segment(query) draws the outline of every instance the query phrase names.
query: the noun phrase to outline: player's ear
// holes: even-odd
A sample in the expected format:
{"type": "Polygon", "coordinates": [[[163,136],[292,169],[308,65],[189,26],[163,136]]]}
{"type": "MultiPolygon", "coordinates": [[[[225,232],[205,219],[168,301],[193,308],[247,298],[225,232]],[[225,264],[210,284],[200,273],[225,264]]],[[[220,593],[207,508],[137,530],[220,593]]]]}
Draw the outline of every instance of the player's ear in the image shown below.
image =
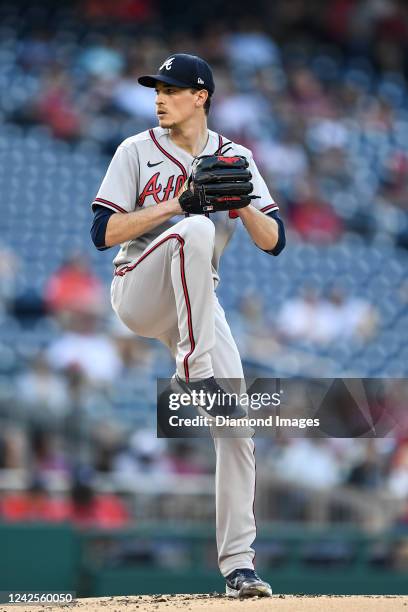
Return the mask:
{"type": "Polygon", "coordinates": [[[197,108],[202,107],[204,107],[204,105],[208,96],[208,94],[207,90],[201,90],[195,89],[191,91],[193,91],[195,95],[195,105],[197,108]]]}
{"type": "Polygon", "coordinates": [[[206,101],[208,97],[208,91],[206,90],[199,90],[198,93],[199,94],[198,98],[198,102],[197,106],[202,107],[204,107],[206,101]]]}

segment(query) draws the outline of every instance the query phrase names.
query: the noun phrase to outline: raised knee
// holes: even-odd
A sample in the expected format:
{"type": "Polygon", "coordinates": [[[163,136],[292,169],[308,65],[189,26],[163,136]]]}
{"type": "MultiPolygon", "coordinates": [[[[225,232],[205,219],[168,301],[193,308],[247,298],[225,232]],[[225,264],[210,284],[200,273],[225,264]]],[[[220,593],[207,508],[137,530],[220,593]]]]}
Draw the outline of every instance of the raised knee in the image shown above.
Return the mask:
{"type": "Polygon", "coordinates": [[[182,223],[182,234],[185,239],[191,239],[195,243],[199,243],[204,242],[209,244],[213,243],[215,235],[215,227],[213,222],[209,218],[202,215],[196,215],[196,216],[185,218],[182,223]]]}

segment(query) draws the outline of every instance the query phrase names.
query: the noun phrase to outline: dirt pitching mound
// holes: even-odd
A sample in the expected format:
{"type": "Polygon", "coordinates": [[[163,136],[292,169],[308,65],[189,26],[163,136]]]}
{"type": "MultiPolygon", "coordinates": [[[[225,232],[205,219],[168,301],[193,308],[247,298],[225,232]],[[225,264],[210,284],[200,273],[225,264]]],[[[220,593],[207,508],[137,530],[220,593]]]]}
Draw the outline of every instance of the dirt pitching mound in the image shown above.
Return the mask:
{"type": "MultiPolygon", "coordinates": [[[[183,612],[229,612],[235,610],[258,612],[341,612],[375,612],[400,611],[408,612],[408,596],[339,596],[275,595],[271,598],[256,598],[241,600],[236,600],[215,594],[179,595],[164,595],[128,596],[78,599],[75,603],[56,606],[27,606],[28,612],[164,612],[179,610],[183,612]]],[[[0,605],[0,612],[15,612],[19,606],[0,605]]]]}

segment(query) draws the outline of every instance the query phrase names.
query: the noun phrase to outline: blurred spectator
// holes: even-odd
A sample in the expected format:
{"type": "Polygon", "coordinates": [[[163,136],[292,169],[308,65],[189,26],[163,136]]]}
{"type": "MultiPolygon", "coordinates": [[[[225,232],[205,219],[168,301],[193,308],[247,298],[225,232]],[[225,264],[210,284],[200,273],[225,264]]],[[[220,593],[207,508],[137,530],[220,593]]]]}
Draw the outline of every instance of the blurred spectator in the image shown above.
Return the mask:
{"type": "Polygon", "coordinates": [[[266,364],[282,348],[274,336],[273,330],[276,326],[275,317],[272,317],[273,323],[271,324],[267,317],[272,314],[268,312],[262,296],[259,292],[248,290],[243,293],[238,306],[239,310],[236,317],[231,316],[231,323],[234,328],[234,336],[239,344],[244,355],[249,359],[253,359],[266,364]]]}
{"type": "Polygon", "coordinates": [[[0,470],[4,469],[6,464],[6,452],[5,441],[3,437],[4,436],[0,436],[0,470]]]}
{"type": "Polygon", "coordinates": [[[86,72],[91,77],[99,77],[107,81],[120,75],[124,67],[124,58],[117,40],[113,37],[101,37],[96,39],[93,45],[85,49],[78,58],[78,66],[86,72]]]}
{"type": "Polygon", "coordinates": [[[344,150],[349,143],[350,137],[346,119],[340,115],[334,110],[324,116],[316,118],[309,123],[309,127],[306,136],[308,145],[315,151],[326,153],[328,151],[333,149],[338,150],[344,150]]]}
{"type": "Polygon", "coordinates": [[[201,461],[196,446],[197,445],[185,440],[177,441],[169,448],[169,468],[171,472],[180,475],[194,475],[205,474],[209,472],[209,468],[208,463],[204,463],[201,458],[201,461]]]}
{"type": "Polygon", "coordinates": [[[397,448],[391,462],[390,471],[388,479],[388,488],[391,494],[400,499],[408,498],[408,441],[404,440],[397,448]]]}
{"type": "Polygon", "coordinates": [[[19,376],[16,381],[16,397],[28,410],[29,416],[45,421],[53,417],[59,419],[67,414],[70,405],[68,388],[64,379],[52,370],[43,353],[38,353],[33,360],[30,368],[24,373],[19,376]]]}
{"type": "Polygon", "coordinates": [[[345,297],[340,291],[333,289],[326,298],[320,298],[314,328],[311,332],[311,337],[314,342],[321,344],[327,344],[342,337],[342,334],[353,337],[355,330],[349,327],[345,318],[347,306],[345,297]]]}
{"type": "Polygon", "coordinates": [[[247,326],[250,330],[251,334],[260,333],[265,333],[265,327],[266,323],[265,318],[265,305],[259,292],[248,290],[246,290],[242,295],[239,305],[239,311],[242,316],[243,324],[247,326]]]}
{"type": "Polygon", "coordinates": [[[49,311],[57,315],[72,311],[76,312],[93,313],[97,314],[104,311],[104,291],[102,283],[91,270],[88,264],[87,257],[84,253],[77,253],[70,257],[50,278],[45,289],[44,298],[49,311]]]}
{"type": "Polygon", "coordinates": [[[258,134],[261,130],[262,121],[268,116],[268,108],[266,100],[256,92],[241,92],[232,90],[228,94],[221,98],[217,98],[214,102],[214,106],[211,113],[212,119],[221,133],[224,132],[230,138],[236,138],[245,143],[251,135],[258,134]]]}
{"type": "Polygon", "coordinates": [[[115,459],[113,465],[115,480],[119,483],[121,482],[129,484],[136,481],[140,483],[145,483],[145,486],[152,485],[165,481],[166,477],[171,471],[171,466],[167,454],[167,447],[166,440],[157,438],[153,431],[144,429],[136,432],[130,438],[129,445],[118,454],[115,459]]]}
{"type": "Polygon", "coordinates": [[[55,68],[44,82],[39,96],[37,102],[34,115],[37,119],[51,128],[53,133],[56,137],[74,141],[81,135],[82,129],[82,120],[80,111],[77,107],[73,95],[73,88],[67,73],[62,70],[55,68]]]}
{"type": "Polygon", "coordinates": [[[340,315],[342,323],[339,337],[352,338],[356,339],[359,338],[366,341],[372,338],[377,331],[379,322],[379,314],[375,306],[368,301],[362,298],[346,296],[339,288],[333,288],[329,295],[329,301],[334,304],[335,308],[340,309],[340,315]]]}
{"type": "Polygon", "coordinates": [[[56,434],[41,428],[34,428],[30,434],[31,456],[30,466],[33,471],[43,481],[50,477],[55,476],[66,480],[70,473],[70,463],[67,458],[65,453],[62,449],[63,446],[62,441],[56,434]]]}
{"type": "Polygon", "coordinates": [[[319,319],[320,305],[320,299],[315,289],[311,287],[306,287],[303,291],[302,295],[290,299],[285,302],[277,316],[276,324],[279,337],[285,340],[313,340],[315,327],[319,319]]]}
{"type": "MultiPolygon", "coordinates": [[[[406,532],[408,528],[408,498],[407,498],[401,512],[398,514],[396,523],[395,527],[402,531],[406,532]]],[[[407,555],[405,554],[404,557],[404,570],[408,567],[407,559],[408,559],[407,555]]],[[[405,553],[406,553],[408,552],[405,547],[405,553]]]]}
{"type": "Polygon", "coordinates": [[[115,468],[115,459],[119,454],[124,445],[123,441],[127,427],[125,423],[121,424],[117,420],[113,421],[102,420],[93,427],[91,435],[91,441],[93,452],[93,459],[92,463],[96,472],[100,474],[109,474],[113,472],[115,468]]]}
{"type": "Polygon", "coordinates": [[[364,454],[360,461],[354,465],[347,479],[347,483],[358,488],[372,490],[378,489],[384,484],[384,462],[382,461],[383,457],[378,453],[375,440],[371,439],[365,441],[364,454]]]}
{"type": "Polygon", "coordinates": [[[226,55],[228,60],[233,71],[239,66],[240,71],[248,72],[258,70],[280,62],[280,54],[279,49],[270,37],[263,30],[263,25],[254,18],[247,17],[240,22],[238,30],[225,36],[224,40],[226,55]]]}
{"type": "Polygon", "coordinates": [[[29,463],[29,454],[26,436],[25,435],[24,430],[15,425],[16,426],[2,426],[1,434],[1,446],[2,448],[0,456],[0,469],[13,470],[23,470],[29,463]]]}
{"type": "Polygon", "coordinates": [[[308,182],[304,182],[299,189],[297,196],[290,213],[290,218],[294,228],[302,239],[318,243],[329,243],[338,239],[343,231],[343,226],[342,222],[330,205],[322,199],[315,186],[308,182]]]}
{"type": "Polygon", "coordinates": [[[41,319],[46,315],[46,311],[43,299],[40,293],[32,287],[28,287],[28,288],[18,293],[15,297],[13,305],[10,313],[27,329],[37,321],[41,319]]]}
{"type": "Polygon", "coordinates": [[[382,175],[382,185],[381,192],[386,200],[392,204],[404,210],[408,211],[408,151],[406,152],[394,152],[385,160],[382,175]]]}
{"type": "Polygon", "coordinates": [[[136,117],[142,121],[144,121],[148,124],[154,124],[156,120],[154,100],[155,102],[155,97],[154,90],[142,86],[138,84],[137,79],[140,73],[140,68],[138,66],[129,69],[125,75],[117,81],[112,90],[112,104],[118,109],[124,113],[132,117],[136,117]]]}
{"type": "Polygon", "coordinates": [[[58,370],[77,370],[87,377],[88,382],[96,386],[110,386],[120,374],[122,363],[116,347],[112,339],[106,334],[98,330],[99,319],[89,313],[78,314],[71,319],[71,329],[66,331],[49,346],[46,353],[50,366],[58,370]]]}
{"type": "Polygon", "coordinates": [[[307,68],[302,67],[294,70],[290,73],[290,88],[293,100],[298,112],[303,116],[308,118],[331,113],[332,108],[330,102],[323,89],[321,84],[312,71],[307,68]]]}
{"type": "Polygon", "coordinates": [[[255,146],[255,155],[258,160],[261,167],[270,177],[273,184],[277,181],[279,185],[282,181],[297,180],[306,175],[308,168],[308,159],[303,148],[299,142],[295,139],[294,135],[287,134],[278,141],[265,140],[257,142],[255,146]]]}
{"type": "Polygon", "coordinates": [[[137,336],[115,315],[111,318],[110,332],[120,356],[124,370],[124,376],[126,372],[131,376],[139,376],[148,375],[154,368],[154,353],[151,345],[147,339],[137,336]]]}
{"type": "Polygon", "coordinates": [[[123,501],[116,494],[106,493],[97,493],[92,484],[92,474],[86,469],[82,470],[80,469],[73,481],[70,492],[69,510],[68,513],[70,519],[77,527],[84,528],[103,528],[108,529],[121,528],[127,526],[130,521],[130,515],[123,501]]]}
{"type": "Polygon", "coordinates": [[[275,468],[276,472],[280,479],[310,487],[319,489],[330,488],[341,483],[341,466],[331,446],[323,439],[315,439],[292,439],[288,441],[284,447],[281,455],[277,460],[275,468]]]}

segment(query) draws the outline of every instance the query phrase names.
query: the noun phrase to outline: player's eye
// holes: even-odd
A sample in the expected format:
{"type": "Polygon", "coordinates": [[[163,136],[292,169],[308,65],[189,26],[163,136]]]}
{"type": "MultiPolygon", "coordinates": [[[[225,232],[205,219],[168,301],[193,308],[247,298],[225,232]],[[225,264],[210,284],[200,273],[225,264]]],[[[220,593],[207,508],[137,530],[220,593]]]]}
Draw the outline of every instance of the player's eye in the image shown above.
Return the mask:
{"type": "Polygon", "coordinates": [[[177,91],[173,88],[167,87],[162,88],[161,90],[155,89],[156,96],[157,95],[161,92],[165,94],[166,95],[170,95],[175,93],[177,91]]]}

